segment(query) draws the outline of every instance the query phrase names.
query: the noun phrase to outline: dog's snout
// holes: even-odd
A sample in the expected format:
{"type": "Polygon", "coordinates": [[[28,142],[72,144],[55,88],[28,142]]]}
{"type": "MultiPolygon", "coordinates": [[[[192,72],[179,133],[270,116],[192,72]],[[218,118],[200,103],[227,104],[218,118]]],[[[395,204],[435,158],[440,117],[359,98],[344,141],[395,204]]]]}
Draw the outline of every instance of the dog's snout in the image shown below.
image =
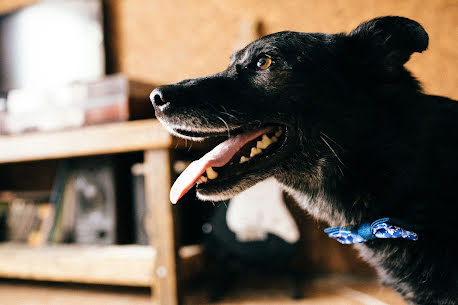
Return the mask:
{"type": "Polygon", "coordinates": [[[157,88],[153,90],[150,95],[150,99],[154,106],[159,108],[161,109],[165,107],[168,103],[164,98],[162,93],[160,89],[158,88],[157,88]]]}

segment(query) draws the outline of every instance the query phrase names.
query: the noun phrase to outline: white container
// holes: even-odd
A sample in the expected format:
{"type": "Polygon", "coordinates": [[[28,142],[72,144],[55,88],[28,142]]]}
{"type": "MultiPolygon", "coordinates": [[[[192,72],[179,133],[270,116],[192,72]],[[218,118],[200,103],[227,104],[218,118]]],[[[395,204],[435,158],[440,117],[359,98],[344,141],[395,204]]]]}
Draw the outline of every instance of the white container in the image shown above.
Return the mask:
{"type": "Polygon", "coordinates": [[[59,85],[61,86],[77,80],[95,80],[105,75],[105,55],[103,29],[102,0],[50,0],[39,2],[7,15],[0,16],[0,90],[6,91],[19,88],[47,88],[59,85]]]}

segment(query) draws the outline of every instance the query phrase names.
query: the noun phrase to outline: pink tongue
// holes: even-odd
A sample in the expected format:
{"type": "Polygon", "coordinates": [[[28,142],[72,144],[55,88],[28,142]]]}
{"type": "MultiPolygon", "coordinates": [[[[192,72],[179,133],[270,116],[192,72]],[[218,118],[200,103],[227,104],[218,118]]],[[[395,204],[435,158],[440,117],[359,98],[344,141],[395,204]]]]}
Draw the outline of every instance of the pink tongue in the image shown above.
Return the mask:
{"type": "Polygon", "coordinates": [[[247,143],[263,134],[269,132],[273,127],[267,127],[265,128],[256,130],[241,134],[231,138],[221,143],[205,155],[200,159],[192,162],[178,178],[173,185],[170,192],[170,201],[175,204],[178,200],[192,188],[196,182],[209,167],[221,167],[228,163],[237,152],[247,143]]]}

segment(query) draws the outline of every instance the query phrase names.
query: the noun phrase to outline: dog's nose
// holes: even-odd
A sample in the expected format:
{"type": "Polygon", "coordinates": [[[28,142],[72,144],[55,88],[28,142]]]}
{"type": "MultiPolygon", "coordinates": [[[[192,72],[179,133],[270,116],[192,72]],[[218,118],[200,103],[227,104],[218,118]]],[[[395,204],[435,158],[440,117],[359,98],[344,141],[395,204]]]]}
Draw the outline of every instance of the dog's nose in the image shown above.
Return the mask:
{"type": "Polygon", "coordinates": [[[153,90],[150,95],[150,99],[152,103],[154,106],[160,108],[158,109],[163,109],[168,103],[164,98],[162,93],[160,89],[158,88],[157,88],[153,90]]]}

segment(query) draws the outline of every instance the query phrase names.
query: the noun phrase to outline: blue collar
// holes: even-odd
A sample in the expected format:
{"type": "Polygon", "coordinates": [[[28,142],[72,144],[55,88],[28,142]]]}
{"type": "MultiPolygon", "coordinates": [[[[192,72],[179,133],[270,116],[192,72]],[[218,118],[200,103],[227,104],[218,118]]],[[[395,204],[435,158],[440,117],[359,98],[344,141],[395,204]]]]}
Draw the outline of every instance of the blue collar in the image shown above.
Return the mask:
{"type": "Polygon", "coordinates": [[[391,218],[382,218],[370,223],[364,223],[359,226],[351,228],[334,227],[328,228],[323,231],[328,234],[328,235],[343,244],[362,243],[366,242],[367,240],[379,238],[401,238],[415,241],[418,240],[418,234],[412,231],[403,228],[402,226],[407,226],[402,221],[391,218]]]}

